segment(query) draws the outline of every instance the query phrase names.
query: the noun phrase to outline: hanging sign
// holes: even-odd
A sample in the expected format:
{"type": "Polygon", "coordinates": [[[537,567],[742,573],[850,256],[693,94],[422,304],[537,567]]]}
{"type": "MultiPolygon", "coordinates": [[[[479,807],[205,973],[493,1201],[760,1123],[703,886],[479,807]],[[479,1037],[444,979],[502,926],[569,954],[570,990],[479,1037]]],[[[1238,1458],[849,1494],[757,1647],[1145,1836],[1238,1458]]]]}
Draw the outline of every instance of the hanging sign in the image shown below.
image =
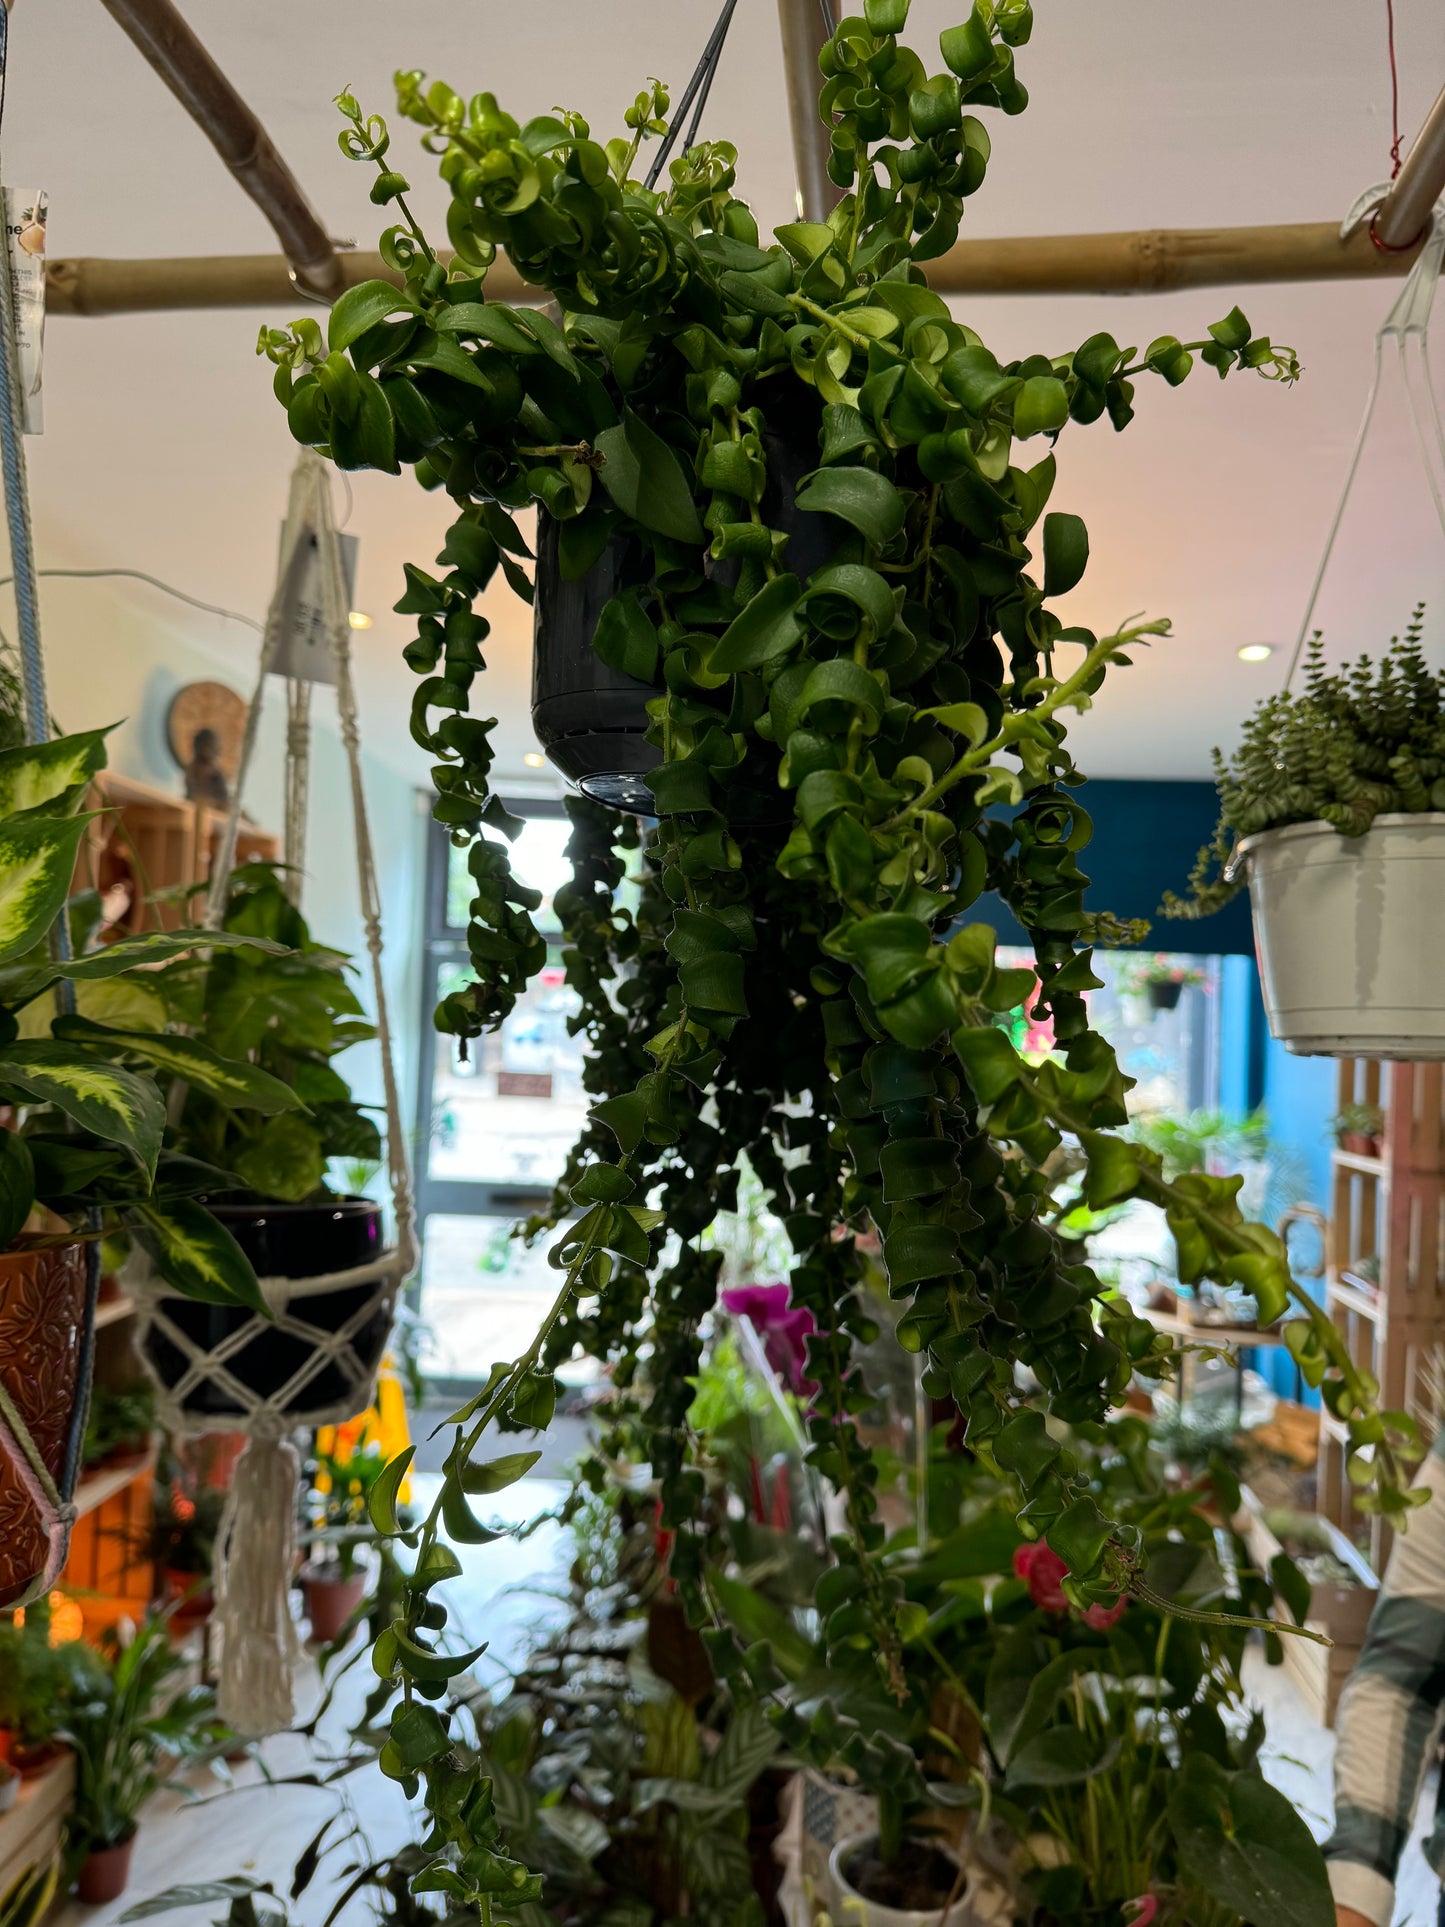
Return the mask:
{"type": "MultiPolygon", "coordinates": [[[[272,673],[315,683],[335,684],[336,679],[334,659],[323,612],[319,545],[315,531],[307,531],[298,543],[283,585],[277,648],[271,664],[272,673]]],[[[354,535],[337,535],[349,609],[354,598],[358,540],[354,535]]]]}
{"type": "Polygon", "coordinates": [[[25,434],[40,434],[43,430],[42,363],[45,310],[45,265],[47,198],[42,190],[4,188],[4,210],[17,338],[17,352],[25,434]]]}

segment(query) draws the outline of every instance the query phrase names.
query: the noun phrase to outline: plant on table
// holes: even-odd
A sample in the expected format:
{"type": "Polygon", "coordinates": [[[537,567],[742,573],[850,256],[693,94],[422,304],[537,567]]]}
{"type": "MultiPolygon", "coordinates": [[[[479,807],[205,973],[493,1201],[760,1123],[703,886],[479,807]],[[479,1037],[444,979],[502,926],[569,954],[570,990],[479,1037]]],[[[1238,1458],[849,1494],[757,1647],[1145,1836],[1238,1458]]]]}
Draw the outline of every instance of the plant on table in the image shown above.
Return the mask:
{"type": "MultiPolygon", "coordinates": [[[[504,846],[515,826],[489,787],[492,724],[469,710],[489,625],[475,603],[497,575],[530,596],[517,513],[539,506],[546,570],[615,583],[593,643],[602,661],[648,683],[654,811],[630,908],[614,896],[640,836],[591,806],[572,806],[574,882],[556,895],[595,1104],[558,1205],[557,1296],[534,1341],[459,1412],[439,1498],[419,1528],[405,1612],[380,1634],[373,1664],[398,1695],[384,1767],[429,1805],[430,1884],[488,1912],[529,1878],[504,1852],[484,1775],[458,1758],[433,1703],[471,1656],[445,1651],[440,1586],[459,1566],[446,1541],[485,1536],[467,1501],[513,1476],[517,1454],[482,1462],[483,1434],[549,1422],[557,1366],[577,1344],[606,1360],[648,1434],[677,1579],[698,1612],[706,1545],[689,1529],[702,1483],[684,1417],[722,1255],[700,1242],[749,1161],[793,1243],[792,1299],[813,1312],[811,1464],[840,1496],[823,1647],[876,1669],[878,1697],[908,1694],[905,1588],[882,1560],[873,1463],[853,1422],[864,1392],[851,1353],[876,1327],[858,1290],[861,1231],[880,1232],[901,1345],[924,1356],[928,1391],[959,1401],[972,1443],[1020,1478],[1022,1527],[1068,1562],[1067,1593],[1080,1608],[1143,1589],[1140,1529],[1103,1509],[1083,1470],[1016,1389],[1023,1363],[1058,1421],[1098,1422],[1137,1372],[1166,1370],[1170,1345],[1067,1254],[1040,1220],[1043,1163],[1067,1133],[1081,1146],[1091,1207],[1142,1197],[1169,1216],[1181,1279],[1246,1287],[1268,1323],[1299,1298],[1305,1376],[1332,1379],[1357,1462],[1392,1519],[1408,1506],[1398,1443],[1329,1320],[1292,1280],[1280,1240],[1241,1214],[1228,1176],[1167,1177],[1151,1152],[1120,1137],[1129,1082],[1088,1017],[1091,945],[1125,928],[1084,905],[1089,828],[1065,724],[1164,622],[1129,622],[1101,638],[1056,611],[1087,566],[1087,530],[1073,511],[1051,509],[1057,436],[1070,424],[1128,424],[1141,379],[1178,384],[1198,365],[1292,381],[1298,365],[1233,310],[1193,344],[1162,336],[1139,352],[1101,331],[1066,353],[999,360],[925,283],[923,265],[949,247],[990,152],[979,110],[1025,105],[1014,62],[1031,24],[1022,0],[985,4],[943,35],[937,74],[898,41],[907,0],[867,0],[822,50],[822,105],[841,202],[825,223],[789,222],[767,247],[735,189],[736,150],[706,141],[674,161],[657,192],[635,182],[632,165],[666,113],[665,89],[638,96],[624,136],[604,148],[575,113],[515,122],[494,100],[403,73],[397,93],[450,188],[447,263],[415,224],[384,124],[342,94],[345,150],[377,167],[373,199],[396,208],[382,251],[401,279],[348,290],[328,319],[262,333],[293,434],[345,467],[410,468],[456,511],[435,572],[410,564],[400,612],[415,616],[413,736],[435,758],[436,814],[468,854],[472,982],[442,999],[437,1022],[460,1046],[502,1024],[548,953],[504,846]],[[968,913],[991,886],[1031,936],[1034,971],[999,969],[991,930],[968,913]],[[993,1022],[1032,991],[1057,1048],[1035,1064],[993,1022]],[[556,309],[510,308],[486,296],[498,247],[556,309]]],[[[717,1655],[766,1690],[777,1676],[765,1646],[740,1656],[720,1632],[717,1655]]],[[[390,1472],[374,1491],[374,1517],[390,1531],[390,1472]]]]}

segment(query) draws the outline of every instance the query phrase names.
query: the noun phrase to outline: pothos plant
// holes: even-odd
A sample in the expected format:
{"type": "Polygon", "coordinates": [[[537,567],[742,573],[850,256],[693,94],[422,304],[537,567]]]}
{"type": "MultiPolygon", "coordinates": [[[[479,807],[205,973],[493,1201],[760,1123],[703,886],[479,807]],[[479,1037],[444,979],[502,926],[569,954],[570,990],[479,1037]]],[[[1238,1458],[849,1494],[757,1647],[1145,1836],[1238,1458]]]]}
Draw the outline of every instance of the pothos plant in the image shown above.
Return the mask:
{"type": "MultiPolygon", "coordinates": [[[[579,1343],[610,1360],[649,1437],[677,1579],[703,1616],[705,1547],[691,1525],[702,1483],[684,1421],[721,1255],[701,1242],[748,1160],[792,1239],[792,1300],[813,1312],[811,1463],[839,1491],[843,1521],[821,1605],[825,1653],[874,1665],[885,1691],[902,1693],[910,1601],[880,1555],[874,1467],[852,1420],[868,1399],[851,1352],[874,1328],[859,1294],[859,1235],[880,1236],[902,1344],[924,1358],[927,1390],[960,1405],[971,1445],[1020,1480],[1022,1531],[1049,1538],[1078,1607],[1148,1591],[1137,1530],[1110,1517],[1047,1422],[1097,1423],[1135,1375],[1168,1369],[1169,1343],[1103,1287],[1042,1222],[1045,1160],[1067,1135],[1080,1146],[1090,1206],[1143,1197],[1168,1214],[1181,1279],[1244,1287],[1267,1325],[1296,1300],[1299,1364],[1349,1428],[1353,1466],[1391,1517],[1407,1507],[1399,1448],[1409,1435],[1290,1272],[1279,1238],[1238,1209],[1238,1177],[1165,1175],[1157,1155],[1121,1136],[1129,1082],[1088,1017],[1092,945],[1120,927],[1085,907],[1087,819],[1065,724],[1165,621],[1134,621],[1101,638],[1056,612],[1089,558],[1084,521],[1050,506],[1061,430],[1130,420],[1140,379],[1178,385],[1199,365],[1291,383],[1298,364],[1233,310],[1190,344],[1167,335],[1136,351],[1103,331],[1063,354],[1000,360],[925,282],[989,165],[983,110],[1025,106],[1014,57],[1032,27],[1025,0],[983,0],[941,39],[937,73],[900,42],[908,0],[868,0],[824,45],[820,102],[840,201],[826,221],[786,223],[766,246],[736,187],[736,149],[705,141],[674,160],[655,192],[632,178],[640,151],[666,121],[666,89],[641,93],[606,147],[573,112],[516,122],[494,100],[402,73],[397,96],[450,189],[445,260],[413,218],[385,123],[342,94],[343,150],[377,169],[371,198],[396,210],[381,249],[398,278],[349,289],[328,318],[261,334],[293,435],[348,468],[410,469],[456,511],[434,571],[410,564],[399,611],[415,616],[413,737],[435,757],[436,814],[469,854],[471,983],[443,999],[436,1021],[461,1044],[501,1025],[547,953],[504,845],[514,826],[490,786],[492,724],[470,710],[489,624],[476,604],[497,574],[530,598],[518,513],[537,508],[563,578],[619,569],[593,645],[605,662],[649,683],[655,825],[645,836],[588,805],[573,805],[575,882],[556,897],[597,1100],[556,1207],[558,1292],[533,1342],[460,1411],[440,1497],[419,1528],[404,1608],[376,1643],[376,1671],[399,1694],[385,1766],[427,1799],[437,1860],[422,1879],[489,1910],[527,1879],[501,1850],[490,1794],[431,1705],[471,1656],[444,1652],[438,1583],[458,1569],[446,1540],[483,1534],[468,1505],[527,1459],[478,1460],[485,1431],[548,1422],[555,1364],[579,1343]],[[1000,892],[1033,941],[1035,972],[1001,969],[989,927],[968,914],[986,889],[1000,892]],[[992,1019],[1031,994],[1057,1050],[1032,1065],[992,1019]],[[487,299],[497,250],[539,294],[536,308],[487,299]],[[634,909],[617,906],[624,844],[642,841],[634,909]]],[[[742,1654],[717,1627],[716,1658],[767,1688],[777,1674],[765,1644],[742,1654]]],[[[878,1771],[913,1772],[911,1752],[850,1734],[878,1771]]],[[[812,1718],[826,1750],[839,1720],[826,1696],[812,1718]]],[[[392,1526],[386,1480],[375,1513],[392,1526]]]]}

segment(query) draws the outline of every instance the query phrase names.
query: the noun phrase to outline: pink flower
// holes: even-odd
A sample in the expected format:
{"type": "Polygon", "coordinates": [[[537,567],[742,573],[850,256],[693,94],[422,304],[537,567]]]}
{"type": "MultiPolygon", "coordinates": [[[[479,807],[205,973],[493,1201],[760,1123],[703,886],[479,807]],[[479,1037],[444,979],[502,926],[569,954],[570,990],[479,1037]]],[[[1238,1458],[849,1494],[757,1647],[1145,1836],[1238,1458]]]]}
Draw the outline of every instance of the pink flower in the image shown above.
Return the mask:
{"type": "Polygon", "coordinates": [[[820,1387],[806,1375],[807,1340],[818,1328],[809,1308],[789,1306],[789,1287],[783,1283],[736,1287],[721,1292],[722,1307],[733,1316],[746,1317],[760,1337],[767,1362],[788,1390],[801,1397],[813,1399],[820,1387]]]}
{"type": "MultiPolygon", "coordinates": [[[[1067,1564],[1043,1539],[1016,1547],[1013,1559],[1013,1569],[1016,1576],[1025,1580],[1034,1604],[1045,1611],[1063,1614],[1070,1610],[1069,1602],[1063,1592],[1061,1582],[1070,1573],[1067,1564]]],[[[1115,1625],[1124,1612],[1127,1601],[1121,1597],[1114,1605],[1092,1604],[1080,1614],[1084,1622],[1093,1630],[1106,1631],[1115,1625]]]]}
{"type": "MultiPolygon", "coordinates": [[[[1115,1625],[1125,1611],[1127,1600],[1121,1596],[1113,1606],[1106,1606],[1100,1603],[1091,1604],[1083,1614],[1084,1622],[1094,1630],[1107,1631],[1115,1625]]],[[[1152,1912],[1147,1918],[1153,1919],[1152,1912]]]]}
{"type": "Polygon", "coordinates": [[[1063,1613],[1069,1611],[1069,1603],[1062,1591],[1060,1581],[1068,1574],[1069,1566],[1042,1540],[1020,1545],[1015,1551],[1013,1565],[1015,1575],[1025,1580],[1034,1604],[1045,1611],[1063,1613]]]}
{"type": "Polygon", "coordinates": [[[1152,1894],[1148,1894],[1123,1903],[1126,1908],[1136,1908],[1140,1910],[1131,1918],[1130,1927],[1151,1927],[1157,1916],[1159,1904],[1157,1897],[1152,1894]]]}

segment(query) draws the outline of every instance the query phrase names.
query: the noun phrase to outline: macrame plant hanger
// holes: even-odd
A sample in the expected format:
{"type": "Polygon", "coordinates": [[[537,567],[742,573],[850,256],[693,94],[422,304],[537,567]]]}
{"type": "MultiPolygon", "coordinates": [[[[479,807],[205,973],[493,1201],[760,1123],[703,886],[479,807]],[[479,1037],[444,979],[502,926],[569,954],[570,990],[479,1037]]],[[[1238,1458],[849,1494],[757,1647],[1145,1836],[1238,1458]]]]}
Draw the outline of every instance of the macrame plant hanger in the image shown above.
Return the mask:
{"type": "MultiPolygon", "coordinates": [[[[50,740],[50,717],[40,630],[37,576],[23,436],[24,407],[14,295],[7,241],[0,249],[0,467],[14,583],[25,740],[34,746],[50,740]]],[[[49,1593],[64,1567],[76,1513],[72,1498],[79,1473],[93,1375],[95,1316],[100,1274],[99,1223],[92,1215],[87,1244],[84,1310],[80,1328],[77,1386],[58,1475],[43,1456],[9,1388],[0,1375],[0,1454],[9,1464],[43,1525],[47,1549],[43,1568],[11,1606],[24,1605],[49,1593]]],[[[69,918],[62,914],[51,932],[52,953],[58,962],[70,958],[69,918]]],[[[0,3],[0,113],[3,117],[4,79],[8,56],[8,7],[0,3]]],[[[74,1011],[74,986],[64,980],[55,986],[54,996],[61,1012],[74,1011]]]]}
{"type": "MultiPolygon", "coordinates": [[[[1311,630],[1311,623],[1363,455],[1382,386],[1386,344],[1394,343],[1415,437],[1437,518],[1445,535],[1445,430],[1430,374],[1428,351],[1430,318],[1445,255],[1445,199],[1434,207],[1425,242],[1376,336],[1372,379],[1355,444],[1303,615],[1286,676],[1285,689],[1290,689],[1311,630]]],[[[1386,181],[1361,194],[1342,223],[1341,238],[1346,241],[1366,219],[1372,223],[1392,184],[1386,181]]]]}
{"type": "MultiPolygon", "coordinates": [[[[312,1278],[260,1280],[276,1322],[251,1317],[213,1349],[202,1350],[165,1315],[163,1290],[152,1284],[141,1295],[142,1342],[151,1325],[189,1361],[181,1378],[162,1389],[158,1409],[166,1427],[181,1432],[244,1428],[249,1441],[237,1465],[217,1540],[214,1578],[221,1646],[218,1709],[240,1731],[259,1735],[290,1723],[296,1639],[288,1603],[294,1558],[299,1463],[292,1433],[349,1418],[372,1402],[375,1371],[353,1343],[383,1307],[387,1315],[416,1258],[412,1192],[383,977],[380,901],[362,779],[357,709],[350,657],[349,599],[326,471],[319,457],[307,449],[293,471],[277,581],[263,636],[258,677],[244,731],[239,766],[205,902],[204,927],[219,930],[224,919],[239,830],[244,785],[253,756],[267,678],[278,661],[288,609],[314,543],[319,576],[322,626],[329,649],[351,791],[361,904],[384,1088],[387,1160],[396,1232],[395,1245],[369,1264],[312,1278]],[[266,1331],[303,1339],[309,1354],[282,1386],[260,1394],[227,1369],[229,1362],[266,1331]],[[375,1287],[337,1330],[321,1329],[307,1319],[308,1301],[367,1284],[375,1287]],[[345,1396],[320,1406],[306,1403],[305,1387],[335,1368],[346,1382],[345,1396]],[[204,1419],[187,1407],[202,1384],[210,1390],[204,1419]]],[[[304,862],[310,740],[311,682],[289,675],[284,837],[290,896],[299,901],[304,862]]]]}

